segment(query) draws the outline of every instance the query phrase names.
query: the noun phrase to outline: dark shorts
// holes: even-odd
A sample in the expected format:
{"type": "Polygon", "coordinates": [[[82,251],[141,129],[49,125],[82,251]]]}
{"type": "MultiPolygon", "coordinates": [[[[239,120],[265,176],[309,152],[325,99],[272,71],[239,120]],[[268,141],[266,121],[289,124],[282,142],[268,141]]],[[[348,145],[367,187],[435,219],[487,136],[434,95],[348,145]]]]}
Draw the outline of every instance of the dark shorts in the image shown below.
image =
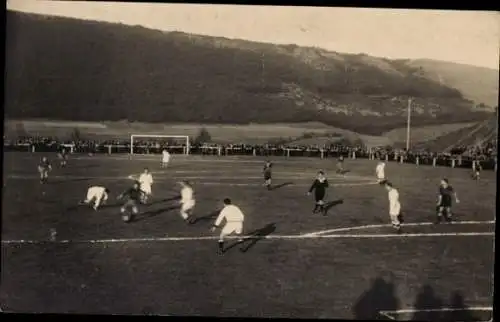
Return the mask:
{"type": "Polygon", "coordinates": [[[323,201],[324,197],[325,197],[325,193],[316,193],[315,196],[315,200],[316,202],[323,201]]]}
{"type": "Polygon", "coordinates": [[[271,174],[265,174],[264,177],[265,180],[270,180],[271,178],[271,174]]]}
{"type": "Polygon", "coordinates": [[[452,207],[452,202],[451,198],[443,198],[440,203],[439,207],[448,208],[452,207]]]}

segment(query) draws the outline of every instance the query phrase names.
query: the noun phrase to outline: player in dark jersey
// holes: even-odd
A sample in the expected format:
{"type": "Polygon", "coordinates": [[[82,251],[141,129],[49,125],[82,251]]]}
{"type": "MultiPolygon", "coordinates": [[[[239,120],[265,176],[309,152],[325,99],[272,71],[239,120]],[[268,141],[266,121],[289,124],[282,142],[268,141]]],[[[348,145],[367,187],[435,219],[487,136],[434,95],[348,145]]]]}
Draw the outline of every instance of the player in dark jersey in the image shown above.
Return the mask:
{"type": "Polygon", "coordinates": [[[339,174],[345,174],[344,168],[343,163],[344,165],[344,158],[341,154],[341,157],[340,155],[337,162],[337,166],[336,173],[339,174]]]}
{"type": "Polygon", "coordinates": [[[326,215],[326,212],[324,198],[326,194],[326,189],[330,186],[323,171],[319,171],[316,179],[315,179],[308,192],[309,196],[314,190],[315,202],[315,206],[313,210],[313,214],[315,214],[319,211],[324,215],[326,215]]]}
{"type": "Polygon", "coordinates": [[[40,162],[38,166],[38,171],[40,175],[40,182],[43,184],[47,182],[48,178],[48,174],[52,169],[52,167],[47,157],[43,157],[40,162]]]}
{"type": "Polygon", "coordinates": [[[446,221],[450,222],[452,218],[452,214],[451,210],[453,197],[458,204],[459,202],[457,195],[453,188],[449,183],[449,181],[445,178],[443,178],[440,185],[437,206],[437,218],[436,223],[440,223],[444,217],[446,221]]]}
{"type": "Polygon", "coordinates": [[[266,189],[271,190],[272,176],[272,164],[270,161],[266,161],[266,163],[263,170],[264,178],[264,185],[268,188],[266,189]]]}
{"type": "Polygon", "coordinates": [[[62,168],[66,167],[67,163],[68,156],[67,153],[66,149],[63,147],[58,154],[58,158],[60,159],[60,165],[62,168]]]}
{"type": "Polygon", "coordinates": [[[142,192],[140,189],[140,183],[136,181],[131,188],[128,189],[117,197],[120,201],[125,198],[125,202],[123,206],[122,206],[120,210],[122,215],[122,220],[128,223],[132,221],[134,216],[138,214],[139,210],[138,211],[138,206],[141,202],[142,192]],[[130,209],[132,213],[126,213],[130,209]]]}

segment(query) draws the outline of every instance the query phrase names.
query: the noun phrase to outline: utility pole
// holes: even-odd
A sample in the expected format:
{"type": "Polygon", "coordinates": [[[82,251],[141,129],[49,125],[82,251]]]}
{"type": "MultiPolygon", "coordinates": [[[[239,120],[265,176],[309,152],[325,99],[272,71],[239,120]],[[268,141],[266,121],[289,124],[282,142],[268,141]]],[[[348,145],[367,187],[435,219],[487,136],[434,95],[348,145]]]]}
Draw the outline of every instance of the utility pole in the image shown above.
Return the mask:
{"type": "Polygon", "coordinates": [[[410,147],[410,136],[411,118],[411,108],[412,98],[409,98],[408,101],[407,120],[407,131],[406,144],[406,148],[407,152],[409,151],[410,147]]]}

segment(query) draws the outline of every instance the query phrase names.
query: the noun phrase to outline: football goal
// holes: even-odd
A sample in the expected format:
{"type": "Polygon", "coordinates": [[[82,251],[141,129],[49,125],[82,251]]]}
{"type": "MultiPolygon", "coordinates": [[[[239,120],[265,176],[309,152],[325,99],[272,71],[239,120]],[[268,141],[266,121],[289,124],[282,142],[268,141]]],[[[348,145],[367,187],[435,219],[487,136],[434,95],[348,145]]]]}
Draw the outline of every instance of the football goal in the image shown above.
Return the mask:
{"type": "Polygon", "coordinates": [[[156,154],[161,153],[166,148],[170,153],[181,154],[189,154],[190,150],[190,146],[189,137],[184,135],[163,135],[141,134],[132,134],[130,140],[130,155],[139,154],[156,154]]]}

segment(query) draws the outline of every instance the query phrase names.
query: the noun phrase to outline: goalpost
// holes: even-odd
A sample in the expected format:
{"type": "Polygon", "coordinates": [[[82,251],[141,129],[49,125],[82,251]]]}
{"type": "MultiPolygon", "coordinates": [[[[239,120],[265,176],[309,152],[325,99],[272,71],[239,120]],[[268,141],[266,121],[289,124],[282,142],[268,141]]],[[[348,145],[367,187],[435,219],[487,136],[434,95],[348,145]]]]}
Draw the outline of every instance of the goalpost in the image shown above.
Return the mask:
{"type": "MultiPolygon", "coordinates": [[[[133,155],[134,153],[134,147],[136,147],[135,143],[139,139],[165,139],[163,140],[174,139],[181,140],[185,142],[183,147],[183,154],[189,155],[190,151],[190,147],[189,136],[181,135],[162,135],[140,134],[132,134],[130,140],[130,154],[133,155]]],[[[171,147],[173,147],[168,144],[166,145],[171,147]]],[[[179,146],[173,146],[176,147],[181,147],[179,146]]]]}

